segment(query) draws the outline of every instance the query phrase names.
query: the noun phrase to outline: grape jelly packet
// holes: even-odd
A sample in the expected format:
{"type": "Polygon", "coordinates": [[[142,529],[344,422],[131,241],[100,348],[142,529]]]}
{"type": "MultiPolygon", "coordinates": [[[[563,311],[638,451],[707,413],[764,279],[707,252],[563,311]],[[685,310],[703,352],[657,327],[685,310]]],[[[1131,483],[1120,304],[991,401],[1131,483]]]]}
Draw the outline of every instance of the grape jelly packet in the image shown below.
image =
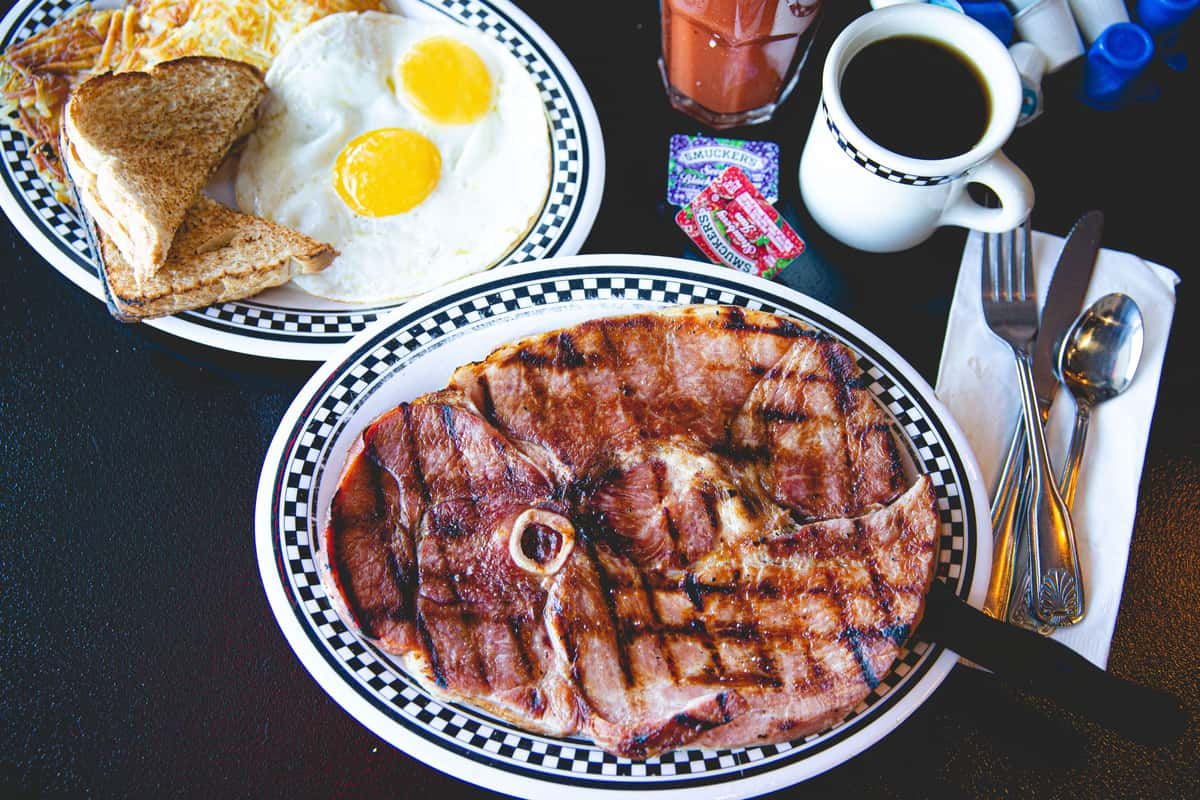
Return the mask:
{"type": "Polygon", "coordinates": [[[676,134],[670,138],[667,190],[667,202],[676,206],[685,206],[705,187],[730,165],[739,167],[770,203],[778,200],[779,145],[772,142],[676,134]]]}
{"type": "Polygon", "coordinates": [[[735,166],[725,170],[675,216],[676,223],[713,262],[766,278],[773,278],[804,251],[805,243],[754,186],[742,170],[735,166]]]}

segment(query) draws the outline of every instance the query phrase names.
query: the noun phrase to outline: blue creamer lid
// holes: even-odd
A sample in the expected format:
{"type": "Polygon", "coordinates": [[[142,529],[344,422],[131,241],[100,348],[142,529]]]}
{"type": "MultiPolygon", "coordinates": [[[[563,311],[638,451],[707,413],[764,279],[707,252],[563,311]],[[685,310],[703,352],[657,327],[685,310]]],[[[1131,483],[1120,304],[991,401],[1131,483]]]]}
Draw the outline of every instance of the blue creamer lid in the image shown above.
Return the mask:
{"type": "Polygon", "coordinates": [[[1088,50],[1082,91],[1085,102],[1097,108],[1110,109],[1120,105],[1127,95],[1127,90],[1149,63],[1154,53],[1154,43],[1149,33],[1142,26],[1129,22],[1121,22],[1112,25],[1105,29],[1088,50]]]}
{"type": "Polygon", "coordinates": [[[1006,3],[1001,0],[989,0],[982,2],[978,1],[970,2],[963,0],[961,4],[961,10],[968,16],[987,27],[1006,47],[1013,42],[1015,31],[1012,13],[1006,3]]]}
{"type": "Polygon", "coordinates": [[[1200,0],[1138,0],[1136,7],[1138,23],[1152,35],[1156,36],[1181,24],[1200,6],[1200,0]]]}

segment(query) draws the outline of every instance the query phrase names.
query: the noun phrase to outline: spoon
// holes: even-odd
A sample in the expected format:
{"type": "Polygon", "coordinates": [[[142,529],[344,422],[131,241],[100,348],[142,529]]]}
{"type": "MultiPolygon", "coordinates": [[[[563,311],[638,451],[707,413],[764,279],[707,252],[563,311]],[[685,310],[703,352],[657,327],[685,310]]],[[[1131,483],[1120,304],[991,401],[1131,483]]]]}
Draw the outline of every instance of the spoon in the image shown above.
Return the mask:
{"type": "Polygon", "coordinates": [[[1142,354],[1144,335],[1143,317],[1137,304],[1127,295],[1115,293],[1100,298],[1080,316],[1064,335],[1054,373],[1074,397],[1076,406],[1075,424],[1059,485],[1068,508],[1073,505],[1079,469],[1082,461],[1092,409],[1098,404],[1111,399],[1125,391],[1132,382],[1142,354]]]}
{"type": "MultiPolygon", "coordinates": [[[[1092,411],[1095,406],[1124,392],[1132,382],[1142,354],[1144,331],[1142,315],[1136,303],[1128,295],[1113,293],[1100,298],[1079,316],[1063,336],[1054,368],[1055,375],[1074,397],[1076,408],[1075,421],[1066,459],[1058,484],[1067,508],[1072,509],[1092,411]]],[[[1047,634],[1053,631],[1053,626],[1045,625],[1031,613],[1027,601],[1011,603],[1010,622],[1047,634]]],[[[1016,591],[1028,598],[1031,593],[1030,576],[1027,564],[1022,578],[1015,583],[1016,591]]],[[[1079,605],[1083,607],[1083,587],[1078,585],[1079,605]]]]}

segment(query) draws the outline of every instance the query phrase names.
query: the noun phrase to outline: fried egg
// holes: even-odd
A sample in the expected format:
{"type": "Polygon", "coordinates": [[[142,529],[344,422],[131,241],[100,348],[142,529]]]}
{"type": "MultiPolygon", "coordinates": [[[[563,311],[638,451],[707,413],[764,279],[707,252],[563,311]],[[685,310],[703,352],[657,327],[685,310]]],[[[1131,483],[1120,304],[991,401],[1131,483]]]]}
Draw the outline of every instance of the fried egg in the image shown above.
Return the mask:
{"type": "Polygon", "coordinates": [[[280,50],[265,77],[271,91],[240,160],[235,188],[241,210],[265,217],[335,246],[340,255],[326,271],[294,278],[294,283],[309,293],[346,302],[376,302],[415,295],[497,263],[527,233],[544,204],[550,184],[550,148],[547,119],[539,91],[520,62],[492,38],[463,26],[375,12],[333,14],[304,29],[280,50]]]}

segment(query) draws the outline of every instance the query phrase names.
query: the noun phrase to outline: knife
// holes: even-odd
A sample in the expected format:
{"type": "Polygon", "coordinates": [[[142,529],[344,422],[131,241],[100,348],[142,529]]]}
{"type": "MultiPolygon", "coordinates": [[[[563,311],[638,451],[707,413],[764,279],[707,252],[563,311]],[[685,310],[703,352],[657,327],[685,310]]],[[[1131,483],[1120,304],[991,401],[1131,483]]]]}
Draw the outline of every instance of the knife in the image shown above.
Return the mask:
{"type": "MultiPolygon", "coordinates": [[[[1083,214],[1071,228],[1059,257],[1048,289],[1035,344],[1033,367],[1034,386],[1043,420],[1047,418],[1060,384],[1053,372],[1059,341],[1081,310],[1092,275],[1103,228],[1103,215],[1098,209],[1083,214]]],[[[993,567],[983,612],[1000,620],[1011,619],[1010,606],[1021,543],[1020,524],[1027,516],[1023,511],[1027,502],[1026,491],[1030,478],[1025,450],[1024,423],[1018,418],[1001,473],[991,509],[994,544],[993,567]]],[[[1022,609],[1014,609],[1018,621],[1027,618],[1022,609]]],[[[1082,587],[1079,588],[1082,606],[1082,587]]]]}
{"type": "Polygon", "coordinates": [[[1040,409],[1044,420],[1061,384],[1055,375],[1054,368],[1061,339],[1081,311],[1099,250],[1104,220],[1102,212],[1093,209],[1080,217],[1073,226],[1064,245],[1050,283],[1035,345],[1033,368],[1034,383],[1040,409]]]}
{"type": "Polygon", "coordinates": [[[1137,684],[1106,672],[1062,643],[987,617],[956,596],[951,588],[935,579],[927,595],[923,617],[916,634],[924,639],[935,641],[971,661],[990,670],[996,678],[1010,686],[1051,701],[1138,742],[1151,745],[1168,745],[1178,740],[1189,727],[1190,714],[1177,696],[1154,688],[1137,684]]]}

